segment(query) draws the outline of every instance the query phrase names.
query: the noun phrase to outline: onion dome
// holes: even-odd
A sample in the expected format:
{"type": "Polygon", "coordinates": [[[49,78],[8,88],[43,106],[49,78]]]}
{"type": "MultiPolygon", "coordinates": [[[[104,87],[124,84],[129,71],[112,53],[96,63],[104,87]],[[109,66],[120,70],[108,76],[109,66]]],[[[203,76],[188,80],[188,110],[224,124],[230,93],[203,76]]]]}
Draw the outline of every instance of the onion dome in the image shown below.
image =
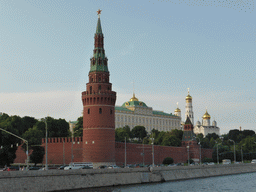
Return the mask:
{"type": "Polygon", "coordinates": [[[192,100],[192,97],[188,94],[186,98],[186,100],[192,100]]]}
{"type": "Polygon", "coordinates": [[[176,112],[180,112],[182,111],[178,108],[174,111],[176,112]]]}
{"type": "Polygon", "coordinates": [[[203,117],[203,119],[210,119],[211,117],[208,113],[206,109],[206,112],[203,117]]]}
{"type": "Polygon", "coordinates": [[[188,95],[186,96],[186,100],[187,102],[192,101],[192,98],[189,93],[189,87],[188,90],[188,95]]]}
{"type": "Polygon", "coordinates": [[[135,96],[134,92],[133,95],[133,97],[129,100],[132,101],[139,101],[135,96]]]}

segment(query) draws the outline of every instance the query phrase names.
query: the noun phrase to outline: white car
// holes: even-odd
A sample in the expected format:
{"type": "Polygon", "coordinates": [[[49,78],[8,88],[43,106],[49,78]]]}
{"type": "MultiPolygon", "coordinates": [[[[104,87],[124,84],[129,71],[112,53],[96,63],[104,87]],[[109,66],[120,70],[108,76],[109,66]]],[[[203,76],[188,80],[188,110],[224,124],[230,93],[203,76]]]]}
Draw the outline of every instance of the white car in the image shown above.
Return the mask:
{"type": "Polygon", "coordinates": [[[215,165],[215,163],[213,162],[209,162],[208,165],[215,165]]]}
{"type": "Polygon", "coordinates": [[[112,169],[121,168],[118,166],[114,165],[110,165],[109,167],[108,165],[108,169],[112,169]]]}
{"type": "Polygon", "coordinates": [[[254,159],[250,162],[252,163],[256,163],[256,159],[254,159]]]}

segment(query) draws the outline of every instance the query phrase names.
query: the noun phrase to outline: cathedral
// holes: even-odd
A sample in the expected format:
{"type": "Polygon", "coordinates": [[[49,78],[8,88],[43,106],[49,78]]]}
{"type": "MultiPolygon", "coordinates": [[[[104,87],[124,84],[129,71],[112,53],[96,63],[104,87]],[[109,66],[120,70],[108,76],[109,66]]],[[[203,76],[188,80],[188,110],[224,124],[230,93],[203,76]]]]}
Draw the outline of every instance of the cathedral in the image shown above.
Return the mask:
{"type": "MultiPolygon", "coordinates": [[[[203,115],[202,119],[202,123],[199,121],[196,122],[196,124],[195,126],[194,123],[194,117],[192,103],[192,98],[190,94],[189,93],[189,88],[188,90],[188,94],[186,97],[185,117],[186,120],[188,117],[192,125],[194,125],[194,127],[193,131],[194,131],[195,134],[200,134],[201,132],[204,136],[204,137],[209,134],[216,133],[214,134],[220,135],[220,129],[221,128],[217,127],[217,123],[214,119],[211,126],[210,119],[211,117],[207,111],[206,109],[206,113],[203,115]]],[[[181,117],[181,111],[177,106],[177,108],[175,111],[175,115],[181,117]]],[[[185,124],[182,120],[181,123],[181,127],[183,128],[185,124]]]]}

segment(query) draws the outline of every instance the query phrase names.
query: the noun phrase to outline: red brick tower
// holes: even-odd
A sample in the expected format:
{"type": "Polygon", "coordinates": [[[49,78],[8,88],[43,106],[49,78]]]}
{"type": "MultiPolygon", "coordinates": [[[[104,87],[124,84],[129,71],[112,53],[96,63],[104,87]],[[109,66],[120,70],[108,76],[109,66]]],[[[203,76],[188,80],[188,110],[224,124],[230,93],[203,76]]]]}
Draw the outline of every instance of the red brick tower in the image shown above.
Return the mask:
{"type": "Polygon", "coordinates": [[[83,158],[84,162],[93,162],[95,167],[99,164],[115,164],[115,110],[116,92],[112,91],[112,85],[109,81],[108,60],[105,56],[104,46],[103,39],[104,39],[101,27],[100,16],[101,9],[98,12],[98,21],[95,36],[94,35],[95,43],[95,47],[93,52],[93,56],[90,60],[90,64],[89,81],[86,86],[86,91],[82,92],[83,112],[83,158]]]}

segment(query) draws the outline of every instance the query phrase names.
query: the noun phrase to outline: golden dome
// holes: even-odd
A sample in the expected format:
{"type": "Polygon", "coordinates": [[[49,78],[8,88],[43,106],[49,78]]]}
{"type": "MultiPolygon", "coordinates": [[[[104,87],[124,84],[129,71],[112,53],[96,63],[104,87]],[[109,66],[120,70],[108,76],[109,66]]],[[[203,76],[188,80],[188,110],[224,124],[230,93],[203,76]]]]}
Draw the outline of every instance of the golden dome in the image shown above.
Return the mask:
{"type": "Polygon", "coordinates": [[[132,101],[139,101],[135,96],[134,92],[133,95],[133,97],[129,100],[132,101]]]}
{"type": "Polygon", "coordinates": [[[203,119],[210,119],[211,117],[208,113],[206,109],[206,112],[203,117],[203,119]]]}
{"type": "Polygon", "coordinates": [[[192,97],[188,94],[186,98],[186,100],[192,100],[192,97]]]}
{"type": "Polygon", "coordinates": [[[182,111],[178,108],[174,111],[176,112],[180,112],[182,111]]]}

